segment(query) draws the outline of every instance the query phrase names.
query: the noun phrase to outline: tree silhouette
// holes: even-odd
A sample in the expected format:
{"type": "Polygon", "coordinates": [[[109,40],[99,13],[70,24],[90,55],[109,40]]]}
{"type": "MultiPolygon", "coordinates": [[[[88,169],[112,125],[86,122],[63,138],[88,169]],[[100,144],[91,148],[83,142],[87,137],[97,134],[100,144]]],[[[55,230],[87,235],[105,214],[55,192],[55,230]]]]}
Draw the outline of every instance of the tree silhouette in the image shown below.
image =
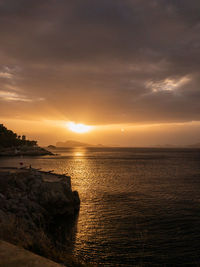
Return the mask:
{"type": "Polygon", "coordinates": [[[18,147],[25,146],[32,147],[37,146],[37,141],[31,140],[26,140],[26,136],[24,134],[22,137],[19,135],[18,135],[12,131],[7,129],[3,124],[0,124],[0,147],[5,147],[3,148],[10,147],[18,147]]]}

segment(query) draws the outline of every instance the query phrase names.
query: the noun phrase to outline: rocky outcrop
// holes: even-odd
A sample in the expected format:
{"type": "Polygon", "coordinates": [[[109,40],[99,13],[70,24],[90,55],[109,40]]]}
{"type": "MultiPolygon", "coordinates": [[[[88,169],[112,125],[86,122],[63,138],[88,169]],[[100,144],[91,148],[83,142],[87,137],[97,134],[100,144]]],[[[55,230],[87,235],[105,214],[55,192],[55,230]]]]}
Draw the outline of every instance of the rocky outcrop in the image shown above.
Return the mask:
{"type": "Polygon", "coordinates": [[[5,168],[0,170],[0,223],[7,223],[11,220],[20,220],[24,225],[24,230],[33,233],[41,228],[44,232],[48,233],[51,224],[57,225],[54,222],[60,218],[64,218],[67,223],[68,218],[73,218],[78,211],[80,206],[80,201],[78,193],[72,191],[70,177],[68,176],[54,174],[45,172],[41,172],[34,169],[17,169],[5,168]]]}
{"type": "Polygon", "coordinates": [[[16,147],[18,148],[13,147],[5,148],[0,148],[0,156],[34,156],[55,155],[53,153],[43,148],[38,146],[32,147],[24,146],[20,146],[22,147],[16,147]]]}

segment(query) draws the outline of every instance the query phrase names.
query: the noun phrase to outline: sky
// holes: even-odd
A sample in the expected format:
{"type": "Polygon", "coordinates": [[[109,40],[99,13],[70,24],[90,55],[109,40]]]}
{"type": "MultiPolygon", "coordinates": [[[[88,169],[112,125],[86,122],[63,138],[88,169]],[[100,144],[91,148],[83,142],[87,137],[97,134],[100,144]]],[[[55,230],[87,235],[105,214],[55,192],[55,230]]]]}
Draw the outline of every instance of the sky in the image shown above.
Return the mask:
{"type": "Polygon", "coordinates": [[[70,1],[64,0],[0,0],[0,122],[20,134],[24,133],[30,138],[38,140],[41,145],[54,144],[58,141],[64,141],[71,139],[97,144],[133,146],[149,146],[172,143],[178,145],[192,144],[200,141],[200,0],[194,0],[78,0],[70,1]],[[66,127],[69,121],[89,125],[94,128],[87,133],[83,134],[73,133],[66,127]]]}

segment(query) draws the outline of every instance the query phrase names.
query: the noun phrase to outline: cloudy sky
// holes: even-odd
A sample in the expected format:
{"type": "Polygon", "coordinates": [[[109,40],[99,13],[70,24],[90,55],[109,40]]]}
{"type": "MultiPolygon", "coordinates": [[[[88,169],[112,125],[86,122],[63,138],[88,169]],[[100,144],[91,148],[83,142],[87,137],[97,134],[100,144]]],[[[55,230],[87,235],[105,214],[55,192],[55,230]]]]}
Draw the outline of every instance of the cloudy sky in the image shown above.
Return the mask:
{"type": "Polygon", "coordinates": [[[65,140],[70,138],[93,142],[110,144],[114,142],[123,145],[152,145],[158,143],[188,144],[200,141],[200,0],[89,0],[0,0],[0,120],[7,126],[19,132],[24,132],[32,138],[37,138],[41,143],[65,140]],[[69,121],[80,122],[97,127],[93,133],[74,137],[63,125],[69,121]]]}

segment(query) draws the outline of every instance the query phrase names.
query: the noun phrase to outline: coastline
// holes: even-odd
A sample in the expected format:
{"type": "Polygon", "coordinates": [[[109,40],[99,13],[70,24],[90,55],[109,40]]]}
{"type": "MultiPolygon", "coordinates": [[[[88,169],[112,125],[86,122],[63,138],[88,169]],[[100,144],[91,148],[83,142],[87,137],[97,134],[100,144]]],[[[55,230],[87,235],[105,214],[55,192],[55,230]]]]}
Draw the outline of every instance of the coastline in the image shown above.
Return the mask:
{"type": "Polygon", "coordinates": [[[77,217],[80,206],[80,199],[77,191],[72,191],[71,184],[71,178],[68,176],[55,174],[50,172],[46,172],[31,168],[0,167],[0,239],[28,250],[43,257],[68,266],[85,266],[77,260],[73,258],[67,251],[67,244],[72,238],[77,221],[77,217]]]}
{"type": "Polygon", "coordinates": [[[6,148],[1,148],[0,151],[0,157],[8,157],[25,156],[42,156],[49,155],[53,155],[55,154],[43,148],[38,146],[33,147],[29,147],[23,146],[25,147],[14,148],[16,147],[6,148]]]}

